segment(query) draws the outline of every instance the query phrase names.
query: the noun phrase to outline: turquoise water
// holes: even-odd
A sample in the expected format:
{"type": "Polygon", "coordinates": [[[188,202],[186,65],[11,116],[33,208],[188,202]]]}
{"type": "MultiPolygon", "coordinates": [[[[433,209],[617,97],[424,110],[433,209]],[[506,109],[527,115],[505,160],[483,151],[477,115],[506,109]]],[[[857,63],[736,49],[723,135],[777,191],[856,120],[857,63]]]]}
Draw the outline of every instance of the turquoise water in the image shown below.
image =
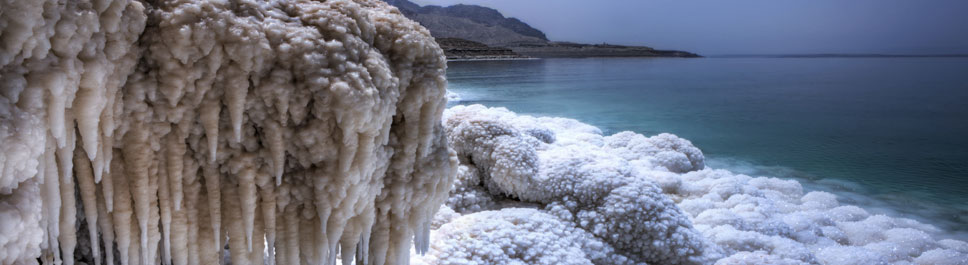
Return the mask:
{"type": "Polygon", "coordinates": [[[838,194],[842,203],[856,204],[876,213],[885,213],[917,219],[960,234],[968,233],[968,58],[712,58],[690,59],[597,58],[593,59],[554,59],[509,61],[449,62],[449,89],[461,95],[461,101],[451,104],[480,104],[505,107],[521,114],[569,117],[600,127],[607,134],[628,130],[648,135],[670,132],[690,140],[705,153],[710,167],[731,169],[741,173],[799,179],[809,190],[827,190],[838,194]]]}

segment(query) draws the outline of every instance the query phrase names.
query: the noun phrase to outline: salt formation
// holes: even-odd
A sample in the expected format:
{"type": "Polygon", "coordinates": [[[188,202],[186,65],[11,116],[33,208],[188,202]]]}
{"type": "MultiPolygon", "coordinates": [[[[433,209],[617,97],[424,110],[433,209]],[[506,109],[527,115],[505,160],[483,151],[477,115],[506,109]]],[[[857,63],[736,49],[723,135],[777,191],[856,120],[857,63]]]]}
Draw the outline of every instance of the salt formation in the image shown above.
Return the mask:
{"type": "Polygon", "coordinates": [[[444,56],[427,31],[381,1],[133,1],[129,0],[65,1],[0,1],[0,264],[75,264],[75,259],[95,264],[216,264],[225,245],[233,264],[333,264],[340,255],[344,263],[399,264],[408,262],[412,241],[422,250],[428,249],[430,221],[450,189],[457,160],[449,149],[440,120],[445,103],[444,56]]]}
{"type": "MultiPolygon", "coordinates": [[[[514,121],[510,112],[491,111],[479,105],[469,107],[458,106],[448,110],[444,123],[448,130],[448,136],[461,161],[457,189],[448,205],[463,213],[483,209],[490,209],[509,202],[500,202],[501,198],[534,204],[560,218],[563,222],[576,226],[615,252],[606,254],[596,253],[589,255],[602,257],[589,259],[599,264],[702,264],[717,257],[718,251],[695,230],[689,220],[671,200],[662,195],[660,188],[651,182],[628,161],[588,142],[597,136],[600,143],[602,138],[593,127],[563,120],[560,128],[573,128],[575,138],[559,137],[552,128],[547,128],[534,121],[514,121]]],[[[661,154],[655,163],[678,171],[690,166],[702,167],[700,151],[686,142],[662,138],[652,147],[661,154]]]]}
{"type": "Polygon", "coordinates": [[[968,264],[968,243],[947,238],[935,227],[909,219],[870,214],[861,208],[840,204],[834,194],[817,191],[806,193],[797,181],[763,177],[753,177],[705,167],[703,154],[688,141],[669,134],[648,137],[628,131],[605,137],[599,129],[572,119],[519,116],[505,109],[473,105],[453,107],[444,112],[445,125],[460,159],[457,179],[445,206],[433,223],[439,227],[431,233],[432,248],[427,256],[414,259],[420,264],[559,264],[575,260],[600,264],[968,264]]]}
{"type": "Polygon", "coordinates": [[[472,264],[509,264],[509,259],[525,264],[567,264],[582,265],[591,263],[583,249],[589,249],[599,242],[583,231],[565,224],[552,216],[537,210],[524,208],[512,208],[501,211],[487,211],[463,216],[449,222],[439,229],[432,236],[434,243],[427,261],[418,258],[413,264],[424,264],[445,261],[461,261],[472,264]]]}

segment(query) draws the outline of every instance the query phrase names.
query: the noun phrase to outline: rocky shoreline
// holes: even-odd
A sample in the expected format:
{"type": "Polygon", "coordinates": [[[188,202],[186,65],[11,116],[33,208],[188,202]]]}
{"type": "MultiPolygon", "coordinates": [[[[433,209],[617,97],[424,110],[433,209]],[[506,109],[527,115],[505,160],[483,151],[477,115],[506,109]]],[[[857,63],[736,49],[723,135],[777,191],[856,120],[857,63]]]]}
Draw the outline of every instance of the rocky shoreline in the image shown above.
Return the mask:
{"type": "Polygon", "coordinates": [[[690,52],[671,50],[659,50],[648,47],[640,46],[630,46],[607,44],[585,44],[565,42],[550,42],[546,43],[532,43],[515,45],[509,48],[513,51],[523,55],[544,58],[573,58],[596,57],[672,57],[695,58],[701,57],[700,55],[690,52]]]}
{"type": "Polygon", "coordinates": [[[666,57],[697,58],[702,56],[690,52],[670,50],[657,50],[649,47],[637,46],[628,46],[608,44],[584,44],[564,42],[526,43],[511,44],[506,47],[491,46],[478,42],[456,38],[436,38],[437,42],[444,51],[448,60],[509,60],[543,58],[576,58],[599,57],[666,57]]]}
{"type": "Polygon", "coordinates": [[[447,60],[496,60],[519,59],[530,59],[531,57],[519,54],[510,49],[503,47],[494,47],[486,45],[482,43],[456,38],[437,38],[436,41],[444,52],[447,60]]]}

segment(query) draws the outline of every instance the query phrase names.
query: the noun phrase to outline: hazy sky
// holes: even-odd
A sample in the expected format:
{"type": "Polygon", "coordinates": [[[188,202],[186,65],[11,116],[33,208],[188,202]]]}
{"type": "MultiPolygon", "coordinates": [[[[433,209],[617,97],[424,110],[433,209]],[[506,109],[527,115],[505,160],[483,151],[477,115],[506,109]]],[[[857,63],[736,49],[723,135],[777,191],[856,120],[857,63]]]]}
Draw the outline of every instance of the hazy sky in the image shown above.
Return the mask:
{"type": "Polygon", "coordinates": [[[432,4],[445,6],[460,3],[481,5],[497,9],[506,16],[515,17],[546,33],[549,39],[590,43],[602,43],[645,45],[657,48],[686,50],[708,55],[725,54],[838,53],[968,53],[968,0],[597,0],[411,0],[422,5],[432,4]]]}

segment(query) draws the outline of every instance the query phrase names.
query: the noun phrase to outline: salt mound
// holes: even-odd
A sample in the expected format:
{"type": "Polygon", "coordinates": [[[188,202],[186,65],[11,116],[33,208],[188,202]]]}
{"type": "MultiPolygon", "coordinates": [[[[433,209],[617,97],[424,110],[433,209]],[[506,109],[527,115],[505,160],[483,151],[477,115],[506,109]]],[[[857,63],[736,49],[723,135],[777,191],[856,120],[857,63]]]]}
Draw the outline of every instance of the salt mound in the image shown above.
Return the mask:
{"type": "Polygon", "coordinates": [[[129,0],[67,1],[13,1],[0,1],[0,235],[0,263],[4,264],[73,262],[137,264],[215,264],[225,243],[230,247],[232,264],[331,264],[341,252],[345,261],[366,260],[368,264],[400,264],[408,262],[412,239],[422,251],[428,249],[430,221],[449,190],[457,161],[448,148],[439,119],[445,105],[445,59],[429,32],[381,1],[133,1],[129,0]],[[85,255],[74,258],[75,246],[85,255]]]}
{"type": "MultiPolygon", "coordinates": [[[[536,241],[551,235],[567,242],[528,243],[567,249],[579,246],[585,258],[596,264],[708,264],[968,264],[968,243],[945,238],[938,228],[909,219],[870,214],[859,207],[839,204],[835,195],[824,192],[805,193],[797,181],[765,177],[753,177],[705,167],[702,152],[688,141],[669,134],[648,137],[628,131],[605,137],[598,128],[570,119],[520,116],[505,109],[473,105],[452,107],[445,112],[444,117],[450,140],[460,160],[457,180],[446,205],[462,217],[450,212],[439,228],[431,233],[432,247],[447,251],[430,250],[429,256],[419,260],[431,264],[447,264],[459,257],[487,250],[503,257],[512,249],[507,242],[536,241]],[[522,208],[530,208],[526,213],[534,220],[510,225],[477,224],[478,220],[517,220],[522,208]],[[505,237],[475,237],[473,243],[454,242],[455,238],[479,233],[481,228],[505,237]],[[603,247],[580,246],[585,239],[603,247]],[[597,259],[602,253],[615,254],[613,259],[597,259]],[[561,228],[529,230],[536,226],[561,228]]],[[[549,249],[548,256],[560,256],[549,249]]],[[[523,260],[509,255],[511,261],[523,260]]]]}
{"type": "MultiPolygon", "coordinates": [[[[540,127],[542,122],[535,120],[518,120],[510,111],[495,111],[477,105],[469,107],[457,106],[445,112],[445,123],[450,141],[461,162],[457,183],[448,204],[462,214],[476,210],[501,208],[505,205],[515,205],[514,201],[533,204],[584,231],[616,252],[610,258],[594,260],[598,263],[621,264],[653,263],[658,264],[702,264],[719,255],[717,249],[706,242],[679,208],[626,159],[604,151],[605,139],[596,131],[583,131],[571,132],[540,127]],[[597,141],[585,139],[599,134],[597,141]],[[557,133],[574,133],[570,136],[557,133]]],[[[691,154],[693,159],[701,159],[697,149],[683,146],[685,142],[671,141],[667,135],[648,143],[655,152],[686,159],[661,159],[648,162],[656,167],[681,169],[685,165],[702,165],[701,161],[690,162],[689,157],[678,150],[685,150],[691,154]]],[[[592,129],[586,125],[578,128],[592,129]]]]}
{"type": "Polygon", "coordinates": [[[429,255],[416,257],[414,264],[449,264],[460,263],[483,264],[588,264],[592,262],[584,255],[583,248],[592,238],[578,230],[561,222],[557,218],[537,210],[522,208],[510,208],[498,211],[486,211],[462,216],[447,223],[431,235],[432,243],[429,255]]]}

